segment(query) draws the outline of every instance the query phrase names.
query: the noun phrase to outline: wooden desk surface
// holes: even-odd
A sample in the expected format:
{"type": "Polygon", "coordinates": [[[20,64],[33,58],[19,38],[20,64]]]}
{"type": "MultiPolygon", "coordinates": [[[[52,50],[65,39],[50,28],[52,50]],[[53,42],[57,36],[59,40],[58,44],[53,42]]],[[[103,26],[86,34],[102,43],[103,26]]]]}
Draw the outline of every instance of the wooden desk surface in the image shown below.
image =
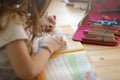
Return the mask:
{"type": "MultiPolygon", "coordinates": [[[[82,43],[87,52],[88,55],[96,69],[98,73],[98,76],[104,80],[120,80],[120,46],[108,46],[98,45],[88,44],[82,43]]],[[[77,9],[70,6],[66,6],[66,4],[62,2],[60,1],[62,0],[52,0],[52,2],[49,7],[48,9],[48,13],[53,15],[55,14],[57,17],[56,21],[58,26],[63,25],[68,25],[68,24],[72,25],[74,30],[76,30],[78,22],[82,19],[85,12],[84,10],[77,9]]]]}

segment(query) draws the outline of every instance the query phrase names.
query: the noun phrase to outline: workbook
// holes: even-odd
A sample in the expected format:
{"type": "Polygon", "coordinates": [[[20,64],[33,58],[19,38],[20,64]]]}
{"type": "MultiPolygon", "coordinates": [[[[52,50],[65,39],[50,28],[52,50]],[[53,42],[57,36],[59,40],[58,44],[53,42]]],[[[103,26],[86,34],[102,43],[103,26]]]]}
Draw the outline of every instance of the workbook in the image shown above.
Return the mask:
{"type": "Polygon", "coordinates": [[[65,25],[63,26],[57,27],[51,32],[47,32],[44,37],[48,35],[58,34],[59,35],[63,36],[63,38],[67,43],[67,45],[60,50],[54,53],[53,54],[50,58],[50,59],[46,67],[42,73],[41,73],[37,76],[37,80],[98,80],[95,72],[93,67],[88,58],[86,54],[86,52],[84,48],[80,42],[73,41],[72,38],[74,32],[71,26],[69,25],[65,25]]]}
{"type": "Polygon", "coordinates": [[[50,59],[45,69],[42,73],[38,75],[37,80],[99,80],[95,72],[95,70],[89,60],[86,54],[86,51],[78,51],[76,52],[72,52],[68,54],[65,54],[59,55],[56,57],[50,59]]]}

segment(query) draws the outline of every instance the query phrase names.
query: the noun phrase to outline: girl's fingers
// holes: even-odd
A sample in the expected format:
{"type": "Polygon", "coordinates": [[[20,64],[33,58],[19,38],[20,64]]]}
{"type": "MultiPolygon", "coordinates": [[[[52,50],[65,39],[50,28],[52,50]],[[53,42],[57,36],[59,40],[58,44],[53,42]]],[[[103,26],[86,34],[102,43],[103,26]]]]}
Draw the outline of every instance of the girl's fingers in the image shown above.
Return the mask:
{"type": "Polygon", "coordinates": [[[66,45],[66,41],[64,41],[62,36],[56,35],[53,36],[53,37],[58,44],[61,45],[66,45]]]}
{"type": "Polygon", "coordinates": [[[49,16],[48,18],[49,22],[55,25],[56,24],[56,20],[54,16],[49,16]]]}
{"type": "Polygon", "coordinates": [[[49,16],[46,18],[44,18],[41,20],[40,21],[42,28],[43,31],[47,31],[47,32],[51,31],[55,28],[56,22],[56,17],[54,16],[49,16]]]}

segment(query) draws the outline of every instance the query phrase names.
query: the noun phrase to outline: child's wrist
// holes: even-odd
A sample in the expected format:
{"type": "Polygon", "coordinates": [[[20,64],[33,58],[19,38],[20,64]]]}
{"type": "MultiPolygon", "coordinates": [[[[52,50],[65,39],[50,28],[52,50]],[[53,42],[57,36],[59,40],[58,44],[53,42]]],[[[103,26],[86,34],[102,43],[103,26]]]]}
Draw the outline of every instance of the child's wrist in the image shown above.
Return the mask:
{"type": "Polygon", "coordinates": [[[41,49],[47,50],[50,54],[51,56],[52,52],[49,48],[48,46],[40,46],[40,50],[41,49]]]}
{"type": "Polygon", "coordinates": [[[51,48],[53,47],[47,44],[42,44],[41,43],[40,48],[43,48],[49,51],[50,55],[51,54],[55,51],[51,48]]]}

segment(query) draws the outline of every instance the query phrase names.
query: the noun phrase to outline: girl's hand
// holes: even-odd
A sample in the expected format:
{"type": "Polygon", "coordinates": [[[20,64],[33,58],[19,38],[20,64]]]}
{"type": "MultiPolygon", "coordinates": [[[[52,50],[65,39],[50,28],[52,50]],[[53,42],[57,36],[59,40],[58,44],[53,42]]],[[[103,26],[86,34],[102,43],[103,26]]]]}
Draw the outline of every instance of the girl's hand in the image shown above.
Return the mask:
{"type": "Polygon", "coordinates": [[[41,22],[41,26],[43,30],[43,31],[47,32],[51,31],[55,28],[56,22],[56,17],[54,16],[45,16],[41,22]]]}
{"type": "Polygon", "coordinates": [[[48,37],[44,38],[44,41],[43,39],[41,43],[40,41],[42,40],[38,41],[42,44],[39,45],[39,47],[43,46],[47,46],[51,52],[52,53],[56,52],[57,51],[66,45],[66,43],[63,39],[63,37],[56,35],[52,36],[46,36],[48,37]]]}

